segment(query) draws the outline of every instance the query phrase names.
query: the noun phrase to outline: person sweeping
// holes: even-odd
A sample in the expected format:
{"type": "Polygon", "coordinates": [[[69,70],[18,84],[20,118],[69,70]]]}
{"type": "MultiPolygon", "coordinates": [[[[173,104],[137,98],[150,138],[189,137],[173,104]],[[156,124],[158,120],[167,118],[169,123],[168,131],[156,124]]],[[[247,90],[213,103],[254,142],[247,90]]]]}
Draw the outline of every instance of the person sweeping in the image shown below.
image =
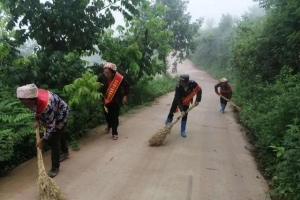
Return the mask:
{"type": "Polygon", "coordinates": [[[107,126],[105,130],[107,134],[112,128],[112,139],[117,141],[118,137],[118,131],[117,129],[119,124],[119,120],[120,106],[127,103],[127,97],[129,94],[129,84],[120,73],[117,72],[117,68],[115,64],[108,62],[103,65],[103,69],[104,67],[103,74],[99,74],[98,81],[103,85],[100,89],[101,94],[102,92],[104,113],[107,124],[107,126]]]}
{"type": "Polygon", "coordinates": [[[69,108],[67,104],[57,95],[49,91],[37,88],[36,84],[30,84],[17,88],[17,97],[25,107],[30,109],[34,114],[35,118],[34,127],[37,128],[39,127],[39,122],[40,120],[45,128],[44,136],[37,142],[37,147],[42,150],[43,148],[43,142],[46,140],[51,140],[51,155],[52,167],[48,173],[48,176],[52,178],[56,176],[59,172],[60,162],[67,158],[69,154],[68,148],[64,132],[64,128],[68,120],[69,114],[69,108]]]}
{"type": "Polygon", "coordinates": [[[230,100],[232,96],[232,88],[230,84],[229,84],[227,79],[225,78],[221,78],[219,83],[214,86],[215,90],[215,92],[219,97],[220,95],[220,101],[221,107],[220,112],[224,113],[225,111],[226,105],[227,107],[227,102],[230,101],[230,100]],[[219,93],[218,88],[220,88],[220,92],[219,93]],[[226,98],[223,98],[224,97],[226,98]]]}
{"type": "Polygon", "coordinates": [[[193,101],[193,98],[196,94],[196,99],[194,105],[197,106],[201,100],[202,94],[202,90],[198,83],[192,80],[189,80],[189,75],[187,74],[182,74],[181,76],[180,74],[180,79],[178,84],[175,89],[175,94],[167,119],[165,123],[166,125],[172,122],[173,120],[174,113],[175,113],[180,110],[182,117],[183,115],[181,122],[181,135],[182,137],[186,137],[186,133],[187,115],[189,115],[185,112],[188,110],[189,106],[193,101]]]}

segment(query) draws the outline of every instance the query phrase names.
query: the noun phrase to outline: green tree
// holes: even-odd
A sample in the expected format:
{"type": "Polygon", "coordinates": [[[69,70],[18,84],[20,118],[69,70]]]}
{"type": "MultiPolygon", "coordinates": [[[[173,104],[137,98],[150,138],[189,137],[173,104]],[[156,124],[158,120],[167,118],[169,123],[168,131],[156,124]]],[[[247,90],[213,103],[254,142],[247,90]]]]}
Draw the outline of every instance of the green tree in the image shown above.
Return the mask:
{"type": "Polygon", "coordinates": [[[279,0],[257,0],[260,4],[260,5],[266,9],[267,13],[261,32],[260,40],[262,41],[257,48],[262,50],[257,52],[261,55],[261,59],[259,60],[262,71],[267,71],[264,73],[266,80],[272,80],[280,71],[284,66],[289,66],[293,68],[295,72],[299,72],[300,66],[299,61],[300,49],[299,51],[300,41],[299,29],[300,25],[300,14],[298,11],[299,5],[300,7],[300,2],[296,0],[281,1],[279,0]]]}
{"type": "Polygon", "coordinates": [[[61,89],[67,84],[71,83],[74,79],[79,78],[85,69],[86,62],[80,58],[102,50],[94,48],[98,41],[109,27],[114,24],[115,20],[112,13],[114,11],[121,12],[128,21],[135,15],[140,14],[138,8],[144,0],[122,0],[118,1],[112,0],[73,0],[75,1],[61,0],[47,1],[41,4],[39,0],[30,0],[26,1],[14,0],[6,1],[6,6],[9,10],[12,17],[6,26],[8,30],[12,30],[17,26],[20,28],[15,30],[15,41],[19,46],[29,39],[34,39],[37,43],[36,56],[29,57],[31,63],[19,68],[9,68],[5,73],[7,77],[12,77],[8,74],[13,74],[12,78],[9,78],[8,82],[14,84],[22,84],[30,82],[35,82],[39,87],[61,89]]]}
{"type": "Polygon", "coordinates": [[[150,7],[145,7],[141,9],[141,13],[139,17],[135,17],[132,21],[126,23],[126,27],[118,26],[119,37],[113,37],[113,31],[107,32],[99,41],[99,48],[102,48],[103,59],[116,63],[118,67],[118,70],[127,75],[131,81],[136,81],[141,78],[144,74],[149,75],[154,75],[158,73],[164,73],[166,69],[164,62],[171,50],[171,45],[173,41],[172,36],[172,31],[164,29],[165,23],[162,19],[163,14],[166,12],[166,8],[160,4],[155,4],[150,7]],[[103,46],[108,47],[110,48],[103,48],[103,46]]]}
{"type": "Polygon", "coordinates": [[[11,18],[4,6],[0,3],[0,10],[1,8],[0,15],[0,82],[1,82],[5,85],[9,84],[10,80],[15,80],[15,78],[18,78],[14,71],[16,69],[22,65],[26,65],[30,63],[30,61],[29,60],[24,58],[19,55],[19,51],[17,48],[18,44],[17,41],[13,40],[13,39],[15,32],[13,31],[6,30],[5,27],[11,18]]]}
{"type": "Polygon", "coordinates": [[[230,65],[231,55],[230,47],[231,49],[231,43],[233,39],[234,34],[233,34],[236,21],[230,14],[223,15],[217,27],[208,27],[205,29],[200,31],[198,38],[198,42],[199,44],[193,56],[193,60],[198,63],[202,66],[207,69],[212,69],[215,71],[221,71],[221,73],[228,70],[232,70],[230,65]]]}
{"type": "Polygon", "coordinates": [[[199,28],[201,27],[203,22],[203,18],[199,18],[196,22],[191,23],[191,17],[190,13],[187,13],[187,7],[188,1],[182,0],[159,0],[155,1],[164,5],[170,9],[161,17],[165,22],[165,28],[173,32],[174,43],[170,44],[174,53],[171,55],[177,56],[179,60],[183,60],[188,57],[189,57],[191,52],[192,52],[196,49],[195,36],[198,32],[199,28]]]}
{"type": "MultiPolygon", "coordinates": [[[[263,173],[268,179],[271,186],[269,194],[275,199],[299,199],[300,186],[299,181],[299,138],[299,97],[298,93],[300,88],[299,81],[299,41],[299,1],[291,0],[286,1],[272,0],[259,1],[266,10],[265,14],[256,8],[252,9],[230,28],[226,25],[231,20],[226,16],[216,29],[202,30],[197,51],[192,58],[198,61],[204,63],[203,67],[211,72],[223,72],[222,75],[234,79],[234,97],[244,109],[238,114],[239,120],[246,128],[249,136],[255,147],[256,158],[263,173]]],[[[213,74],[220,78],[220,73],[213,74]]]]}
{"type": "Polygon", "coordinates": [[[23,162],[27,159],[27,155],[35,151],[34,145],[31,146],[29,145],[35,142],[34,137],[34,131],[32,125],[33,115],[29,111],[29,110],[22,106],[19,100],[15,98],[15,87],[9,87],[5,80],[9,79],[2,73],[13,65],[22,62],[22,59],[18,58],[18,57],[15,51],[16,49],[9,44],[11,41],[6,36],[0,38],[0,106],[0,124],[1,128],[0,133],[0,176],[7,173],[10,169],[21,162],[23,162]]]}
{"type": "Polygon", "coordinates": [[[10,0],[5,3],[9,9],[13,19],[7,24],[7,28],[11,30],[17,25],[21,28],[16,31],[16,38],[19,44],[23,44],[28,38],[35,39],[42,49],[43,50],[50,54],[55,51],[67,52],[78,51],[79,53],[87,51],[95,52],[96,36],[102,34],[105,30],[115,23],[115,20],[112,11],[120,11],[126,19],[132,19],[133,15],[138,14],[137,6],[144,0],[122,0],[118,1],[112,0],[75,0],[71,1],[67,0],[53,0],[53,2],[47,1],[41,4],[39,0],[28,0],[24,1],[18,0],[10,0]]]}

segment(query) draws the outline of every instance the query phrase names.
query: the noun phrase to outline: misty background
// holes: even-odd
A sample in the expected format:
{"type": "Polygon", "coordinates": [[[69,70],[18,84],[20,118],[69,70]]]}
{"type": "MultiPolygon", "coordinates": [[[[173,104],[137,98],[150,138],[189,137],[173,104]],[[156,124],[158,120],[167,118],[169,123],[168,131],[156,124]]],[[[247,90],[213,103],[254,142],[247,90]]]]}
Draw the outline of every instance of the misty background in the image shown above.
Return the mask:
{"type": "MultiPolygon", "coordinates": [[[[192,18],[192,22],[201,17],[204,17],[205,20],[203,25],[202,28],[206,28],[206,22],[207,20],[212,21],[213,19],[215,27],[218,24],[222,16],[222,14],[229,14],[235,17],[241,17],[244,13],[249,11],[253,6],[258,6],[258,3],[254,2],[252,1],[254,0],[189,0],[189,5],[188,3],[187,11],[191,14],[192,18]]],[[[115,13],[116,25],[112,28],[114,28],[118,25],[124,25],[123,16],[119,13],[115,13]]]]}

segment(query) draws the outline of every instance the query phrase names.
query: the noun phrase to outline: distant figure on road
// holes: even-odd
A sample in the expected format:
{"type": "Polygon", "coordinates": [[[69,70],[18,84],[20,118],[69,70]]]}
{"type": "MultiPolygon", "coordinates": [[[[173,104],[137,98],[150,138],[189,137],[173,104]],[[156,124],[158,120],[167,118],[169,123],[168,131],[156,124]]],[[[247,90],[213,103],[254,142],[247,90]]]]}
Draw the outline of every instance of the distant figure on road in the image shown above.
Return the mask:
{"type": "Polygon", "coordinates": [[[17,97],[25,107],[33,111],[35,116],[35,120],[34,127],[37,128],[39,127],[39,119],[45,128],[44,136],[38,141],[37,146],[42,150],[44,141],[50,139],[51,141],[51,155],[52,167],[48,174],[49,177],[55,177],[59,171],[60,163],[69,156],[69,152],[64,131],[64,127],[66,126],[68,120],[69,114],[69,108],[67,104],[57,95],[49,91],[37,88],[36,84],[30,84],[17,88],[17,97]]]}
{"type": "Polygon", "coordinates": [[[193,101],[193,98],[196,94],[196,100],[194,104],[197,106],[201,100],[202,94],[202,90],[200,86],[194,81],[193,80],[189,80],[189,75],[187,74],[182,74],[181,76],[180,74],[180,79],[175,89],[175,94],[174,99],[171,106],[169,114],[165,123],[166,125],[172,122],[173,120],[174,113],[180,110],[181,114],[183,117],[181,123],[181,135],[182,137],[186,137],[186,132],[185,134],[187,119],[187,115],[185,112],[188,110],[189,106],[193,101]]]}
{"type": "Polygon", "coordinates": [[[227,104],[227,100],[221,97],[221,95],[230,100],[232,96],[232,88],[230,84],[229,84],[227,79],[225,78],[221,78],[219,83],[215,85],[215,93],[220,96],[220,100],[221,106],[220,112],[224,113],[227,104]],[[220,87],[220,92],[218,92],[218,88],[220,87]]]}
{"type": "Polygon", "coordinates": [[[176,60],[173,64],[172,71],[172,73],[177,73],[177,64],[176,60]]]}
{"type": "Polygon", "coordinates": [[[113,140],[118,140],[118,133],[117,129],[119,124],[119,118],[120,106],[127,103],[127,97],[129,93],[129,83],[125,80],[121,74],[117,72],[117,68],[115,64],[109,62],[104,64],[103,68],[104,68],[103,74],[99,74],[98,80],[103,86],[99,89],[103,97],[104,113],[107,124],[107,128],[105,130],[107,134],[112,128],[112,136],[113,140]]]}

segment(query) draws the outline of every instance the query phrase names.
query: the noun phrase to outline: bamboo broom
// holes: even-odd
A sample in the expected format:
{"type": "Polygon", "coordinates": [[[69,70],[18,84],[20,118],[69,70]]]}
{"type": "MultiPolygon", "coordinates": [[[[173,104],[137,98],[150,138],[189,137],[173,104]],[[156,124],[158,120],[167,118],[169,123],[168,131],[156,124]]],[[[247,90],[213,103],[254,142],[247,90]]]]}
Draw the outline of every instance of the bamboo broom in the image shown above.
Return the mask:
{"type": "MultiPolygon", "coordinates": [[[[175,124],[184,116],[180,116],[173,122],[168,124],[163,128],[159,129],[149,140],[149,145],[152,146],[159,146],[163,144],[167,136],[167,135],[171,133],[171,130],[174,124],[175,124]]],[[[193,104],[186,112],[186,114],[190,111],[195,107],[195,104],[193,104]]]]}
{"type": "MultiPolygon", "coordinates": [[[[38,179],[39,193],[41,200],[66,200],[66,199],[62,194],[59,189],[58,185],[55,183],[53,179],[48,176],[45,170],[42,154],[41,150],[37,147],[37,152],[38,168],[38,172],[39,176],[38,179]]],[[[39,129],[40,128],[36,128],[36,138],[37,142],[40,140],[39,129]]]]}
{"type": "Polygon", "coordinates": [[[232,101],[226,98],[222,95],[220,93],[220,97],[221,97],[231,104],[235,107],[236,107],[237,111],[239,112],[243,109],[232,102],[232,101]]]}

